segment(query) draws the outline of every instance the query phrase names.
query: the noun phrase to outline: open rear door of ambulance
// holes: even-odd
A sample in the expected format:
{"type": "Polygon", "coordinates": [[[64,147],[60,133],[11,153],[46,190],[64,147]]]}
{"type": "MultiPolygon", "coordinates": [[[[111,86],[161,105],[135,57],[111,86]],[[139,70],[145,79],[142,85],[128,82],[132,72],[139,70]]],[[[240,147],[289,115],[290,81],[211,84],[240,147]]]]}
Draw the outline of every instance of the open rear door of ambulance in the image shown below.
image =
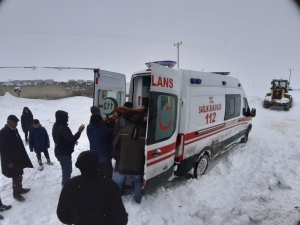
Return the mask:
{"type": "Polygon", "coordinates": [[[125,102],[126,94],[126,78],[124,74],[117,73],[103,70],[95,69],[94,72],[94,94],[93,105],[98,107],[100,109],[101,115],[104,119],[112,116],[116,107],[122,106],[125,102]]]}
{"type": "Polygon", "coordinates": [[[143,193],[162,184],[170,178],[173,174],[173,169],[174,163],[176,142],[178,127],[178,114],[179,110],[178,106],[180,87],[180,78],[179,71],[158,65],[159,64],[151,63],[151,83],[150,90],[149,105],[147,129],[145,151],[145,161],[143,183],[143,193]]]}

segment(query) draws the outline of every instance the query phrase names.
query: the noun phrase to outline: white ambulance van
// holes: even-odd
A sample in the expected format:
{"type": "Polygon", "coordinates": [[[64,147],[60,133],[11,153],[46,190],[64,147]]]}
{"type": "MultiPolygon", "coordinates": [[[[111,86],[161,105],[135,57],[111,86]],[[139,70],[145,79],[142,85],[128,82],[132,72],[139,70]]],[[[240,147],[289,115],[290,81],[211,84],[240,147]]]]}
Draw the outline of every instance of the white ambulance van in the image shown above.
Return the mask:
{"type": "Polygon", "coordinates": [[[131,78],[128,101],[133,103],[134,108],[139,108],[144,105],[148,106],[148,118],[146,130],[145,157],[144,175],[142,184],[144,192],[152,189],[177,176],[181,176],[192,172],[196,178],[204,174],[210,161],[220,154],[225,152],[236,144],[241,142],[246,143],[252,127],[251,121],[256,113],[255,109],[250,110],[246,96],[242,86],[238,79],[225,75],[229,73],[211,73],[171,68],[177,63],[169,60],[145,64],[150,68],[134,73],[131,78]]]}

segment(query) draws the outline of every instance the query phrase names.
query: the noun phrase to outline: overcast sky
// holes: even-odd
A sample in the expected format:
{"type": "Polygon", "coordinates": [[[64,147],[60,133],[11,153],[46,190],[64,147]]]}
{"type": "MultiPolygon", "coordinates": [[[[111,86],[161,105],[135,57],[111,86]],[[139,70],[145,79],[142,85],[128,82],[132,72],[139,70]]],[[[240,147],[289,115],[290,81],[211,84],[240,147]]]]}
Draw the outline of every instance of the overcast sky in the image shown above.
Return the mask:
{"type": "MultiPolygon", "coordinates": [[[[7,66],[56,66],[89,67],[98,68],[126,74],[128,82],[132,72],[145,68],[145,63],[150,61],[165,60],[177,60],[177,49],[173,44],[182,41],[180,52],[180,68],[193,70],[216,71],[230,71],[232,76],[237,76],[246,85],[269,86],[272,78],[283,78],[288,79],[290,73],[288,69],[292,69],[291,86],[300,88],[300,11],[292,0],[261,0],[257,1],[241,0],[192,0],[186,1],[168,0],[128,1],[72,0],[53,0],[49,1],[33,0],[4,0],[0,6],[0,67],[7,66]]],[[[52,79],[57,80],[80,79],[93,79],[93,73],[87,71],[83,72],[71,71],[73,72],[41,70],[0,69],[0,81],[22,79],[52,79]]]]}

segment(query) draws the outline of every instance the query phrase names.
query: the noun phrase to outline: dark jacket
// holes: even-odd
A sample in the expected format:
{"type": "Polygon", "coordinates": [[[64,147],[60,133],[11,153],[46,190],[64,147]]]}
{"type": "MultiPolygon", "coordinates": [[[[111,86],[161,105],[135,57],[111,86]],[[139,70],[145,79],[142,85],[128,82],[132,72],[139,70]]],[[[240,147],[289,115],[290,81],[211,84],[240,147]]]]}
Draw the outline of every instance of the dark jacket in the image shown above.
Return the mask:
{"type": "Polygon", "coordinates": [[[122,117],[120,117],[117,121],[114,127],[113,134],[113,141],[117,135],[121,129],[122,129],[129,125],[132,125],[132,123],[122,117]]]}
{"type": "Polygon", "coordinates": [[[72,133],[69,127],[68,126],[68,113],[60,110],[56,112],[56,121],[53,126],[52,133],[53,138],[55,145],[55,155],[61,156],[70,155],[74,152],[74,147],[81,134],[82,133],[78,132],[74,135],[72,133]]]}
{"type": "Polygon", "coordinates": [[[125,225],[128,221],[128,216],[122,202],[119,188],[115,182],[111,180],[97,176],[96,168],[99,162],[97,152],[92,151],[81,152],[78,157],[75,166],[79,168],[81,172],[81,175],[70,179],[64,186],[61,192],[57,208],[57,215],[60,221],[65,224],[84,225],[125,225]]]}
{"type": "Polygon", "coordinates": [[[90,144],[90,150],[94,150],[98,153],[99,157],[99,162],[100,164],[105,163],[111,160],[112,156],[112,144],[113,130],[112,128],[108,128],[103,124],[89,124],[87,127],[87,134],[90,144]]]}
{"type": "Polygon", "coordinates": [[[21,124],[23,132],[27,131],[25,130],[30,130],[33,122],[33,117],[32,113],[29,109],[28,107],[24,107],[23,110],[23,112],[21,118],[21,124]],[[28,113],[25,113],[26,108],[28,111],[28,113]]]}
{"type": "Polygon", "coordinates": [[[130,125],[120,131],[116,137],[113,143],[113,147],[117,149],[119,148],[120,153],[119,154],[119,161],[116,165],[116,170],[121,174],[137,175],[141,175],[143,170],[144,162],[145,156],[144,158],[145,135],[146,132],[144,128],[140,126],[140,127],[134,125],[130,125]],[[133,131],[137,128],[137,137],[133,139],[133,131]]]}
{"type": "Polygon", "coordinates": [[[37,128],[32,127],[29,134],[29,147],[31,152],[33,151],[36,153],[40,153],[46,151],[50,146],[50,142],[48,134],[45,128],[41,125],[37,128]]]}
{"type": "Polygon", "coordinates": [[[6,124],[5,127],[0,130],[0,146],[1,160],[2,174],[7,177],[10,178],[18,176],[23,174],[23,169],[26,168],[33,168],[33,166],[28,156],[26,151],[22,140],[19,134],[17,129],[14,130],[9,127],[6,124]],[[6,166],[13,162],[13,168],[10,168],[6,166]]]}

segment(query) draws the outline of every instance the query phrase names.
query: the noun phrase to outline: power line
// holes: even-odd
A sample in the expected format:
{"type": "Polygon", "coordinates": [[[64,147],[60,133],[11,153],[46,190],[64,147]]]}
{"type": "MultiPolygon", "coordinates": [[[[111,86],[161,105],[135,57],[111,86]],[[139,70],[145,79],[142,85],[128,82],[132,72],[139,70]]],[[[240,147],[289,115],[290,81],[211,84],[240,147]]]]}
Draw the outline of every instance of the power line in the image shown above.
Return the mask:
{"type": "Polygon", "coordinates": [[[3,66],[5,67],[0,67],[0,69],[33,69],[33,70],[41,68],[39,69],[49,69],[66,70],[97,70],[100,68],[92,68],[76,67],[38,67],[32,66],[28,67],[24,66],[25,67],[19,66],[3,66]]]}
{"type": "Polygon", "coordinates": [[[83,36],[108,37],[122,39],[127,39],[144,41],[161,42],[167,43],[172,42],[173,42],[173,40],[163,39],[154,38],[142,37],[125,35],[115,34],[100,33],[92,32],[85,32],[71,31],[67,31],[47,30],[3,30],[5,31],[0,31],[0,35],[15,34],[35,34],[44,35],[48,34],[53,35],[51,34],[64,35],[83,36]]]}

